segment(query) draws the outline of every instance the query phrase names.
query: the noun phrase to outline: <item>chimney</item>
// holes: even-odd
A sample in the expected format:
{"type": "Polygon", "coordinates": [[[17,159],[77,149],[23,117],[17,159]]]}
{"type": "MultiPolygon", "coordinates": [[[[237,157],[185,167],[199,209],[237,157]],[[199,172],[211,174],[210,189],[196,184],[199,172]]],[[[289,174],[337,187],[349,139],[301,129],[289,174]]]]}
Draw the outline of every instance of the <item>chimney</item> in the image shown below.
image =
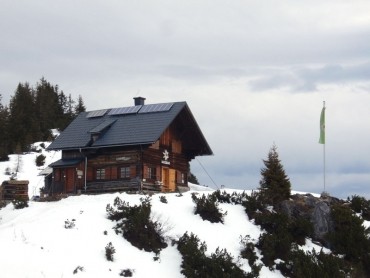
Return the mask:
{"type": "Polygon", "coordinates": [[[145,103],[146,98],[140,97],[134,97],[134,102],[135,106],[142,105],[146,104],[145,103]]]}

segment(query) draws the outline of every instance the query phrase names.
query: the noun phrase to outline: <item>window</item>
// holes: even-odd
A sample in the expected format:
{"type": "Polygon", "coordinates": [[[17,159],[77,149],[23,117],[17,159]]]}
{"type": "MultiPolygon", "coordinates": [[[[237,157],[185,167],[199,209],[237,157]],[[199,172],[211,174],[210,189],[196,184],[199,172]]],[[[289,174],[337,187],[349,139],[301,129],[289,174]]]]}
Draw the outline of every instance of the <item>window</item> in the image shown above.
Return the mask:
{"type": "Polygon", "coordinates": [[[149,179],[153,179],[155,180],[157,179],[156,174],[156,168],[154,167],[148,167],[148,177],[149,179]]]}
{"type": "Polygon", "coordinates": [[[105,169],[103,168],[99,168],[101,169],[96,169],[96,178],[97,180],[101,180],[105,179],[105,169]]]}
{"type": "Polygon", "coordinates": [[[130,178],[130,167],[126,166],[127,167],[121,167],[120,170],[120,178],[130,178]]]}

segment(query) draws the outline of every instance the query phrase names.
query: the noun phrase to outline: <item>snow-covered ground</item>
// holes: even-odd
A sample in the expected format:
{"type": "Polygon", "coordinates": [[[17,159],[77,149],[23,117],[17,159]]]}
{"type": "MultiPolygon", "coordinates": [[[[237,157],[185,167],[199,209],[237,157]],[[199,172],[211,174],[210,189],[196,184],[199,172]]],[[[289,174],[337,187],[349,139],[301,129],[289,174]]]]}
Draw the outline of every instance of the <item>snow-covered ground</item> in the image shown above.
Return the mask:
{"type": "MultiPolygon", "coordinates": [[[[57,202],[29,202],[29,208],[14,210],[12,203],[0,210],[0,245],[2,253],[0,267],[0,277],[7,278],[28,277],[32,278],[45,277],[118,277],[122,269],[130,269],[134,271],[133,277],[183,277],[180,273],[181,256],[176,247],[170,244],[161,252],[159,261],[153,260],[154,254],[142,251],[134,247],[120,235],[116,235],[112,228],[116,224],[106,218],[106,204],[111,204],[117,196],[133,205],[138,204],[143,196],[138,194],[115,193],[91,196],[72,196],[57,202]],[[105,248],[110,241],[116,250],[113,263],[105,259],[105,248]],[[65,221],[74,219],[75,227],[71,229],[65,229],[65,221]],[[84,270],[72,274],[79,266],[84,270]]],[[[208,247],[207,254],[213,253],[217,247],[224,248],[240,263],[243,269],[248,272],[250,268],[246,260],[238,258],[241,246],[239,242],[241,236],[249,235],[252,240],[257,240],[261,232],[260,228],[250,222],[241,205],[220,204],[221,209],[226,213],[224,224],[214,224],[202,220],[199,215],[194,215],[194,204],[191,198],[191,193],[207,194],[212,193],[212,189],[200,186],[192,185],[191,190],[180,196],[176,193],[165,194],[168,203],[161,203],[159,197],[164,194],[156,194],[152,196],[152,217],[162,223],[167,227],[165,235],[169,238],[176,239],[183,235],[186,231],[196,234],[201,241],[205,241],[208,247]]],[[[35,158],[41,153],[31,153],[18,156],[12,155],[10,161],[0,163],[0,180],[9,179],[9,176],[4,174],[7,168],[14,172],[20,160],[18,178],[30,180],[29,189],[30,197],[38,193],[43,184],[43,177],[37,175],[42,169],[35,166],[35,158]]],[[[60,152],[47,152],[43,148],[42,152],[46,157],[46,165],[60,158],[60,152]]],[[[271,271],[264,266],[260,273],[260,277],[283,277],[279,271],[271,271]]],[[[316,248],[318,252],[321,248],[308,240],[304,250],[310,250],[316,248]]],[[[236,190],[226,189],[230,193],[236,190]]],[[[40,147],[41,142],[34,145],[40,147]]]]}

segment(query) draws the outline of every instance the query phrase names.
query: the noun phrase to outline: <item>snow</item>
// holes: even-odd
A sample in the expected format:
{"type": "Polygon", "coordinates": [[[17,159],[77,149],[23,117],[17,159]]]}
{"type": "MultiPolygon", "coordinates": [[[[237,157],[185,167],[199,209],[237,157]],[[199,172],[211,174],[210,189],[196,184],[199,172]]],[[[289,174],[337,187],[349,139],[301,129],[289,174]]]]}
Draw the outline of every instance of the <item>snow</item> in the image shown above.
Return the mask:
{"type": "MultiPolygon", "coordinates": [[[[142,251],[133,246],[120,235],[116,234],[112,228],[116,224],[106,218],[106,204],[112,204],[117,196],[133,205],[138,204],[143,195],[137,194],[116,193],[112,194],[71,196],[58,202],[29,202],[29,207],[15,211],[11,203],[0,210],[0,244],[2,252],[0,273],[1,278],[28,277],[119,277],[119,273],[124,269],[130,269],[134,271],[133,277],[183,277],[180,272],[182,258],[176,247],[171,245],[170,240],[177,239],[186,232],[196,234],[200,240],[206,242],[209,254],[213,253],[217,247],[224,248],[234,257],[235,261],[241,264],[242,269],[248,272],[250,268],[246,260],[238,258],[240,253],[240,237],[249,235],[252,241],[257,241],[261,233],[260,227],[252,224],[241,205],[220,204],[220,208],[227,213],[223,224],[203,221],[199,215],[194,215],[194,204],[191,198],[191,193],[210,194],[213,190],[204,186],[190,185],[191,190],[181,196],[177,193],[157,194],[151,195],[152,211],[152,218],[160,221],[166,228],[165,234],[168,239],[168,247],[161,252],[159,262],[153,259],[155,254],[142,251]],[[113,263],[105,259],[105,248],[110,241],[116,250],[113,263]],[[67,220],[75,222],[75,226],[67,230],[64,225],[67,220]],[[161,203],[159,196],[165,196],[169,203],[161,203]],[[79,267],[84,268],[76,274],[72,273],[79,267]]],[[[0,180],[10,179],[5,173],[6,168],[10,168],[13,173],[19,160],[20,168],[16,178],[30,180],[29,189],[30,197],[39,193],[39,189],[43,186],[43,177],[37,174],[46,167],[36,167],[35,160],[40,153],[29,153],[22,155],[10,155],[10,161],[0,163],[0,180]]],[[[33,145],[46,156],[46,165],[60,158],[60,152],[46,152],[40,142],[33,145]]],[[[259,277],[283,277],[280,272],[263,267],[259,277]]],[[[303,250],[322,249],[311,241],[307,240],[303,250]]],[[[240,190],[224,189],[229,193],[240,190]]]]}

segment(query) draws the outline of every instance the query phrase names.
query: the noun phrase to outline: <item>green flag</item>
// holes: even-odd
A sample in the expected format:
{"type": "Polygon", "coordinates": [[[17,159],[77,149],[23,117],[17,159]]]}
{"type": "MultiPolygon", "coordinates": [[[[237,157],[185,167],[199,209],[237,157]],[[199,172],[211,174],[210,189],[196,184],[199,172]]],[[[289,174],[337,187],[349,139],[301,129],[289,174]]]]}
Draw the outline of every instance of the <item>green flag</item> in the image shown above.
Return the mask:
{"type": "Polygon", "coordinates": [[[322,109],[320,117],[320,134],[319,143],[321,144],[325,144],[325,105],[322,109]]]}

